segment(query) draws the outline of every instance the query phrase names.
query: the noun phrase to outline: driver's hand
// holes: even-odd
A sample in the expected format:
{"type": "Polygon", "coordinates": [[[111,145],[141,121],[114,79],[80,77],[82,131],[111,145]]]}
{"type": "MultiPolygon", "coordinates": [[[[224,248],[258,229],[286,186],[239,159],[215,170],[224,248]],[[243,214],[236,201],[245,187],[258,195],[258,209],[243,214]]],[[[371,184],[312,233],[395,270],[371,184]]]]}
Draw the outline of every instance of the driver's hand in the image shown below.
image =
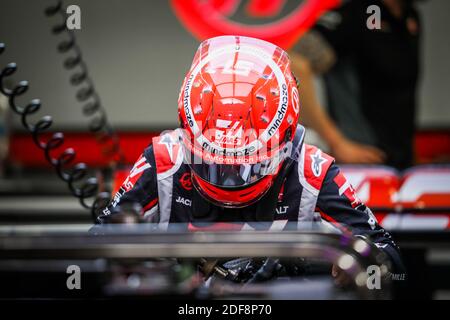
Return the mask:
{"type": "Polygon", "coordinates": [[[386,157],[383,151],[373,146],[357,143],[344,138],[339,140],[335,145],[331,146],[333,156],[335,157],[337,162],[342,163],[374,164],[379,164],[383,163],[386,157]]]}
{"type": "Polygon", "coordinates": [[[341,269],[337,266],[333,264],[331,272],[333,278],[334,278],[336,285],[343,287],[349,285],[351,282],[351,280],[349,276],[341,269]]]}
{"type": "Polygon", "coordinates": [[[108,224],[125,224],[130,225],[144,222],[142,218],[144,211],[142,207],[139,203],[135,202],[130,202],[116,206],[111,214],[106,216],[102,216],[102,222],[108,224]]]}

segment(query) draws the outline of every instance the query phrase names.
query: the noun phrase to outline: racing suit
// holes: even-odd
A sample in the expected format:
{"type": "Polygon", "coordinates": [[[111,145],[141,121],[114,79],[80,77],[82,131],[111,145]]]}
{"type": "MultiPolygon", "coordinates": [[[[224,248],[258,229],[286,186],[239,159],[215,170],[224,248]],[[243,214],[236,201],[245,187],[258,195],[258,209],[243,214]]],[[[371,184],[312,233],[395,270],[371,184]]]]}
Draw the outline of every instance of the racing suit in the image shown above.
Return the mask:
{"type": "Polygon", "coordinates": [[[252,222],[260,221],[261,216],[268,217],[273,221],[271,228],[281,230],[291,222],[321,222],[345,232],[368,237],[372,241],[392,259],[394,271],[404,270],[397,246],[389,233],[380,226],[369,208],[364,205],[357,197],[354,190],[335,163],[333,158],[316,147],[303,143],[304,130],[303,126],[298,126],[294,141],[297,141],[292,151],[294,161],[291,169],[283,179],[281,186],[276,192],[276,196],[270,199],[270,191],[257,203],[243,208],[235,209],[218,207],[203,199],[192,185],[190,168],[184,161],[184,155],[181,149],[178,130],[166,132],[154,138],[151,145],[144,150],[110,204],[104,210],[99,219],[111,214],[116,206],[129,202],[137,202],[143,207],[145,220],[167,226],[171,223],[184,223],[194,229],[196,222],[230,223],[235,222],[246,222],[247,227],[251,227],[252,222]]]}

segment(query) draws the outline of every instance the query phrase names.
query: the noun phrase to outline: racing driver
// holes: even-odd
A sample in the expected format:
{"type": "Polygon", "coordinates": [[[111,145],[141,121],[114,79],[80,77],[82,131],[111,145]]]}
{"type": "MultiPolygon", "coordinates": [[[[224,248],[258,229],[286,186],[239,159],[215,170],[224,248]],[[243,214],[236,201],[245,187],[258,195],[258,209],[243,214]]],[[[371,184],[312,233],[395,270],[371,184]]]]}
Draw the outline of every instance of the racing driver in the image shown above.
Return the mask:
{"type": "Polygon", "coordinates": [[[201,43],[182,85],[178,100],[179,129],[162,132],[141,155],[112,201],[99,218],[100,223],[107,222],[119,207],[127,203],[139,203],[142,207],[142,220],[168,226],[172,223],[184,223],[191,226],[198,222],[227,224],[240,221],[247,229],[256,221],[270,222],[270,228],[281,230],[293,222],[319,222],[352,234],[367,237],[390,257],[395,269],[403,269],[398,249],[391,237],[377,222],[370,209],[363,204],[332,158],[316,147],[303,142],[305,129],[298,124],[300,107],[297,81],[290,68],[290,61],[286,52],[273,44],[257,39],[240,36],[222,36],[209,39],[201,43]]]}

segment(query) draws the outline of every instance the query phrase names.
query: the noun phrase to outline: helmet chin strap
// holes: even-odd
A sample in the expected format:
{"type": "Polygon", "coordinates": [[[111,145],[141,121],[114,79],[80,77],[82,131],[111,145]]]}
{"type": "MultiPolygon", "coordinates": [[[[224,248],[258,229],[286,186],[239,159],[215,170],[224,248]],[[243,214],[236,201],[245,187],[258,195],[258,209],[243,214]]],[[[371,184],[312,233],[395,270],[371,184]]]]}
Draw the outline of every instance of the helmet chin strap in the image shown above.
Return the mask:
{"type": "Polygon", "coordinates": [[[305,130],[303,126],[298,125],[295,134],[294,139],[292,143],[291,154],[285,159],[279,172],[272,186],[263,198],[258,202],[256,212],[256,217],[257,221],[264,221],[266,222],[274,220],[274,214],[277,205],[279,192],[280,192],[283,184],[293,165],[298,158],[304,139],[305,130]]]}

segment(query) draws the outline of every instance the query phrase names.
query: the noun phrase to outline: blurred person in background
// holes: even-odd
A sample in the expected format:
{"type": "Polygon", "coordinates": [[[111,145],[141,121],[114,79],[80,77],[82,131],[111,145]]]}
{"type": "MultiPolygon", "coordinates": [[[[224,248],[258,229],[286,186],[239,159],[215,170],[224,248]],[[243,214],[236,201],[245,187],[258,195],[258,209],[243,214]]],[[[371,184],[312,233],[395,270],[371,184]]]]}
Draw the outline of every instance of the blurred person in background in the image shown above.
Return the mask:
{"type": "Polygon", "coordinates": [[[294,71],[299,77],[305,124],[314,129],[328,145],[336,160],[342,163],[386,164],[401,169],[412,165],[414,156],[413,141],[415,130],[416,98],[416,88],[419,70],[419,46],[420,24],[418,14],[413,1],[403,0],[359,0],[346,2],[339,8],[323,15],[314,28],[301,39],[290,52],[294,71]],[[328,113],[321,107],[316,95],[313,79],[317,75],[323,75],[328,105],[328,113]],[[378,18],[373,13],[374,4],[379,10],[379,23],[373,20],[378,18]]]}

